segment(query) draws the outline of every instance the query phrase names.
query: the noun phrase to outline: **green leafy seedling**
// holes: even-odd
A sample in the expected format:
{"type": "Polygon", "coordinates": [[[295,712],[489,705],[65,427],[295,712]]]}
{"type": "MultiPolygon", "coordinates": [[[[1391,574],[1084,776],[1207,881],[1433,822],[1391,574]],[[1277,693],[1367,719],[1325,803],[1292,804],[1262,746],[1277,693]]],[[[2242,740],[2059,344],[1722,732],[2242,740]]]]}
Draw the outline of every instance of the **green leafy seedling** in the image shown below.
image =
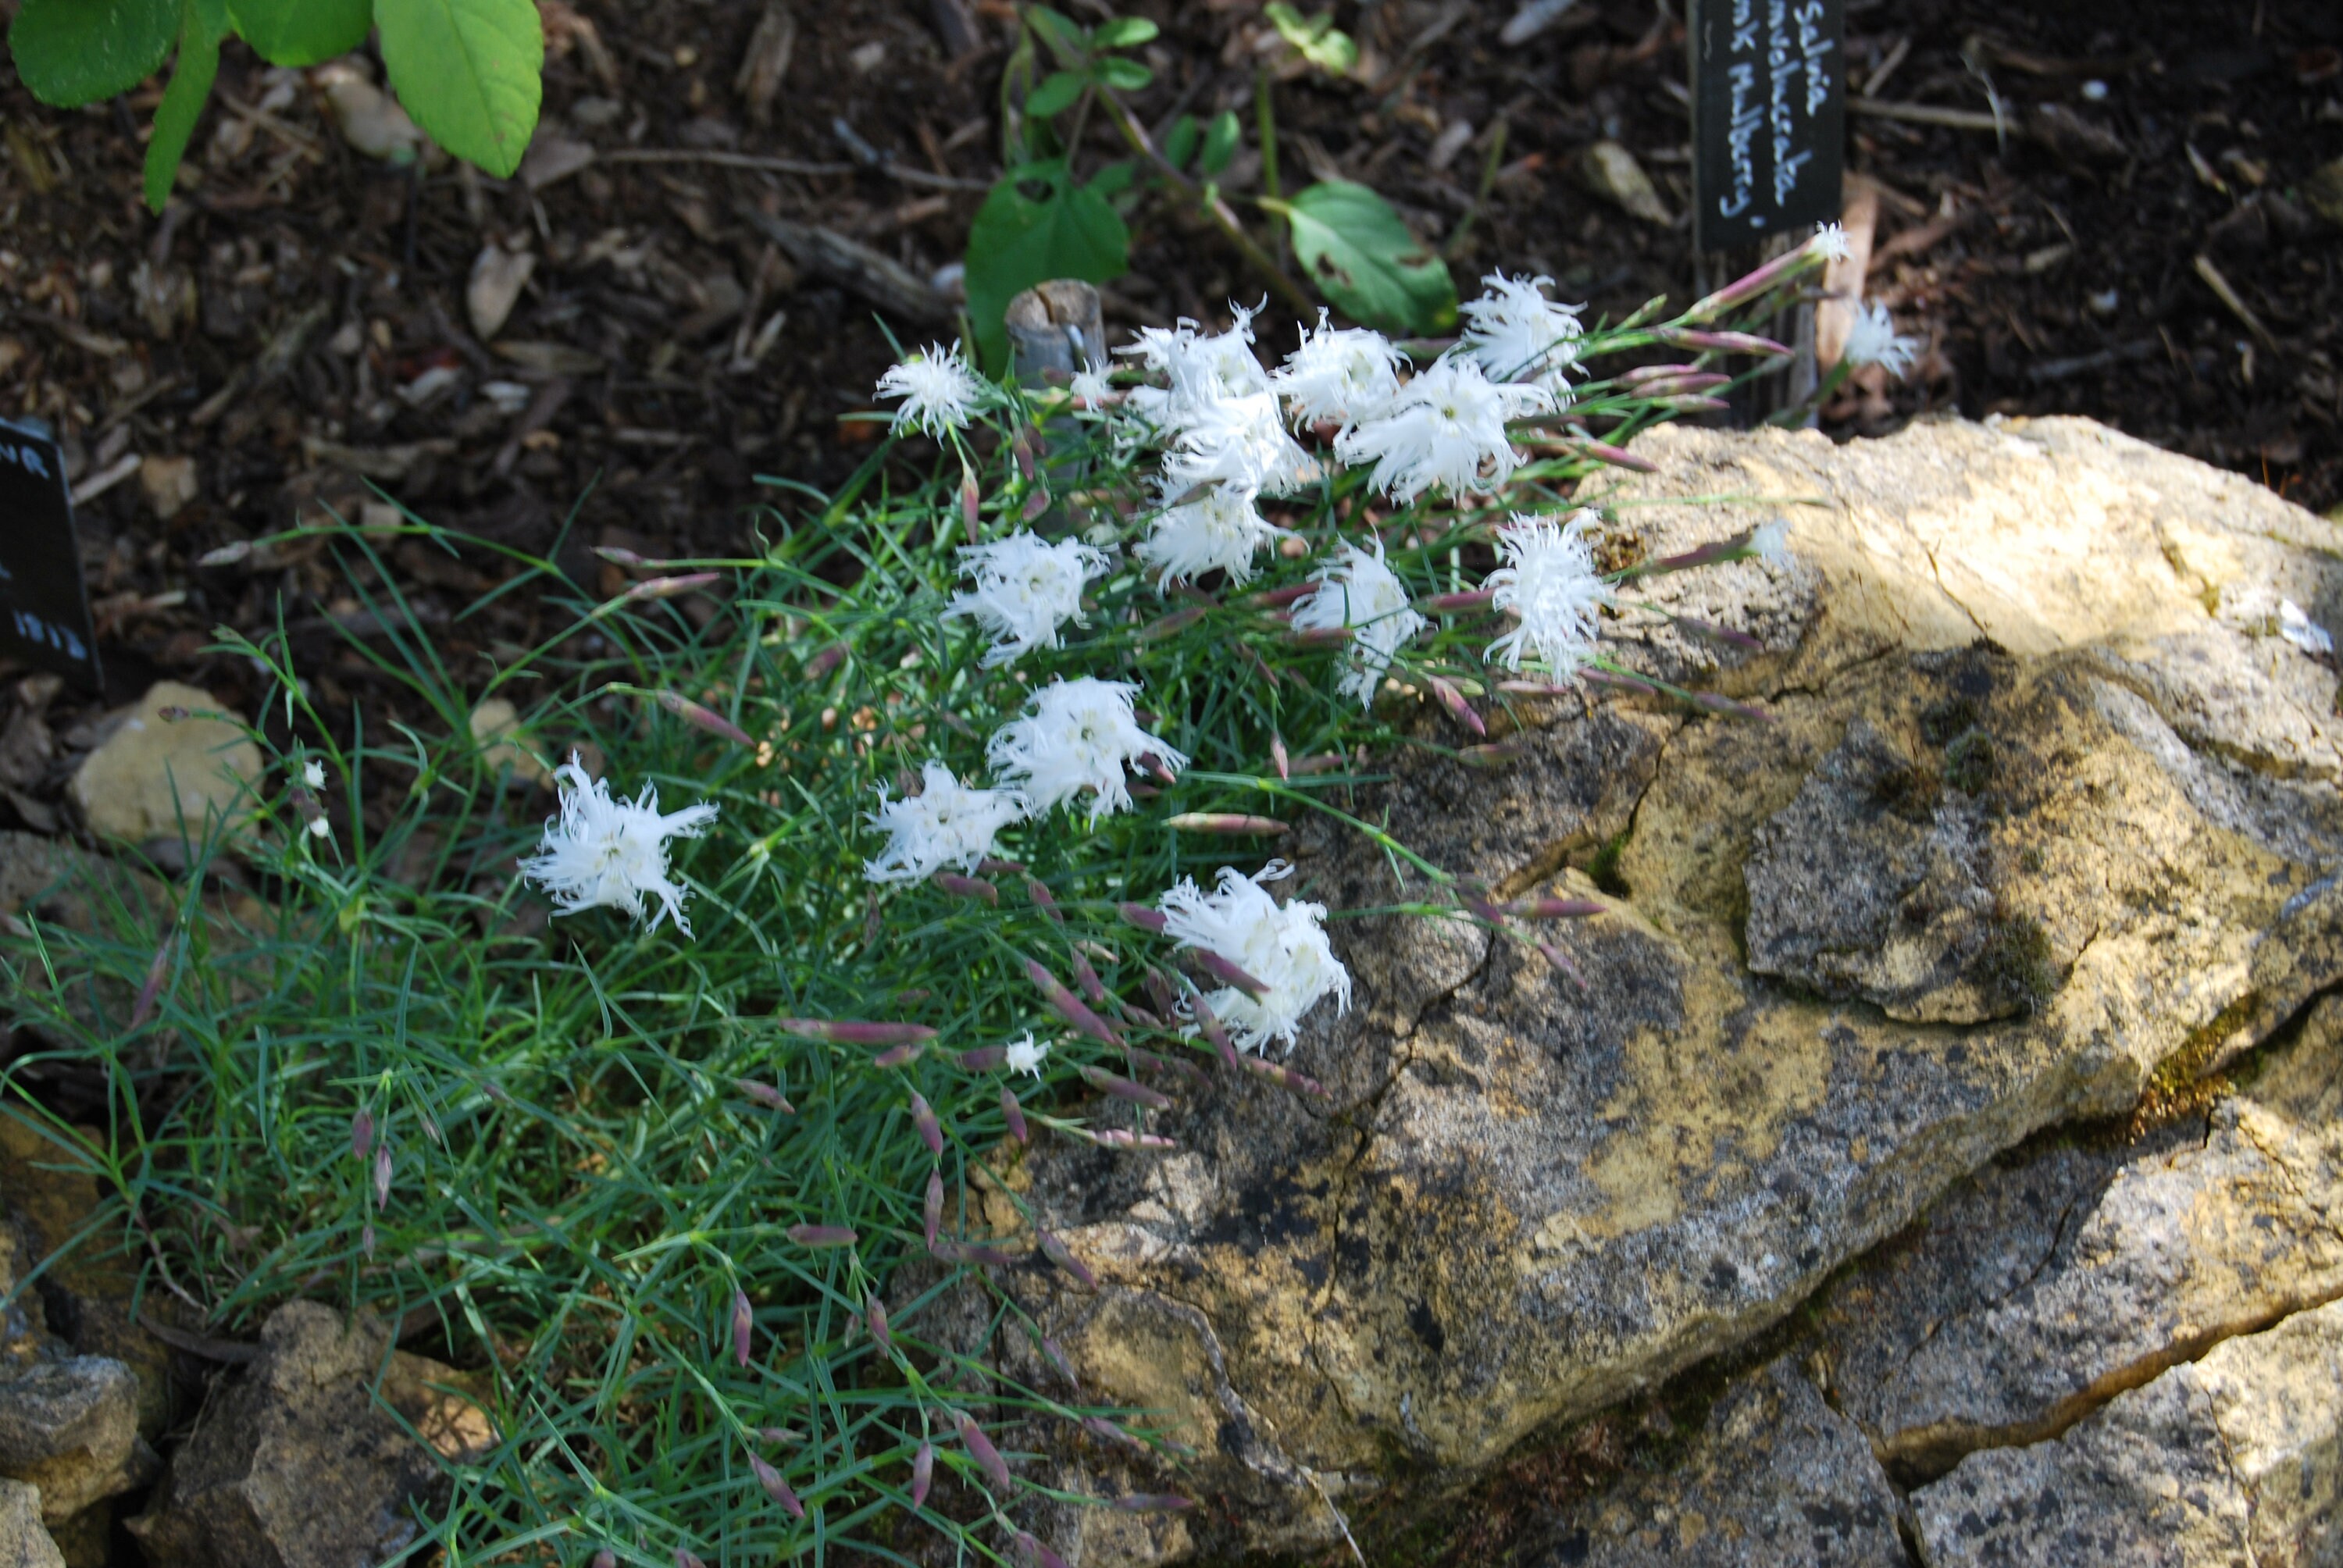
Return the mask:
{"type": "Polygon", "coordinates": [[[1241,136],[1241,124],[1234,111],[1222,111],[1211,123],[1205,133],[1198,169],[1207,178],[1215,177],[1226,169],[1237,148],[1241,136]]]}
{"type": "Polygon", "coordinates": [[[1264,12],[1282,38],[1311,64],[1332,77],[1347,77],[1355,70],[1359,57],[1358,45],[1349,35],[1334,27],[1332,9],[1306,20],[1287,0],[1272,0],[1264,12]]]}
{"type": "Polygon", "coordinates": [[[1390,205],[1370,188],[1348,181],[1328,181],[1311,186],[1286,202],[1264,197],[1261,206],[1288,218],[1295,253],[1312,281],[1337,307],[1359,322],[1392,334],[1425,335],[1453,329],[1457,318],[1457,294],[1453,277],[1439,255],[1417,240],[1390,205]]]}

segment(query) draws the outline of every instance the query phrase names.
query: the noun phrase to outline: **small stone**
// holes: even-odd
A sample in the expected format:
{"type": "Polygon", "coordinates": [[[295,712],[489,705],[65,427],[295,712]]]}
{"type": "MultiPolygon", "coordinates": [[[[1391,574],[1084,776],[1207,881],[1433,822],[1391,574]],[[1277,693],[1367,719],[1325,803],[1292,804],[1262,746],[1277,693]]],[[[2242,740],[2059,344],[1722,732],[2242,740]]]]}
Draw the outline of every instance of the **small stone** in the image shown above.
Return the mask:
{"type": "Polygon", "coordinates": [[[509,251],[494,245],[484,247],[476,259],[467,290],[467,309],[475,331],[484,340],[493,338],[505,325],[535,269],[538,257],[530,251],[509,251]]]}
{"type": "Polygon", "coordinates": [[[412,162],[426,146],[424,135],[395,100],[375,85],[360,67],[344,59],[320,65],[310,75],[326,98],[328,109],[347,144],[366,156],[397,163],[412,162]]]}
{"type": "Polygon", "coordinates": [[[0,1568],[65,1568],[65,1560],[42,1522],[40,1492],[37,1487],[20,1482],[0,1480],[0,1568]]]}
{"type": "Polygon", "coordinates": [[[1650,178],[1629,150],[1617,142],[1605,139],[1588,146],[1581,165],[1585,181],[1594,190],[1638,219],[1665,227],[1674,219],[1650,178]]]}
{"type": "Polygon", "coordinates": [[[143,458],[138,476],[146,499],[158,519],[168,521],[197,497],[199,490],[195,458],[184,456],[160,456],[143,458]]]}
{"type": "Polygon", "coordinates": [[[591,166],[597,156],[592,145],[563,136],[540,134],[534,138],[518,171],[524,185],[532,192],[539,191],[591,166]]]}
{"type": "Polygon", "coordinates": [[[0,1384],[0,1474],[39,1487],[44,1521],[60,1523],[98,1501],[145,1484],[155,1474],[158,1462],[137,1433],[138,1383],[129,1367],[104,1356],[80,1355],[35,1364],[0,1384]]]}
{"type": "Polygon", "coordinates": [[[492,773],[508,769],[513,779],[541,787],[551,783],[552,769],[533,749],[520,727],[518,710],[508,699],[494,697],[478,705],[470,715],[469,730],[481,750],[482,762],[492,773]]]}
{"type": "Polygon", "coordinates": [[[156,839],[202,838],[213,824],[238,824],[250,813],[252,788],[263,771],[260,750],[240,724],[202,714],[225,712],[225,705],[202,689],[168,680],[157,683],[119,718],[111,734],[84,760],[69,786],[72,798],[89,830],[100,837],[138,843],[156,839]],[[186,716],[166,721],[165,709],[186,709],[186,716]]]}

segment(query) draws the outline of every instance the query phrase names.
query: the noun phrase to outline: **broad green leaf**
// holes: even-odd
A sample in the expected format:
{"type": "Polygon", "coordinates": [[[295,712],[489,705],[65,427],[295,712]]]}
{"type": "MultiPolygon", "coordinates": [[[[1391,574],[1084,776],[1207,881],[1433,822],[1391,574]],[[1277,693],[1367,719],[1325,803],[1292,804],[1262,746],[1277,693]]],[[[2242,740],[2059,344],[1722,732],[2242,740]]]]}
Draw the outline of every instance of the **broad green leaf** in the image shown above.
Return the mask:
{"type": "Polygon", "coordinates": [[[1358,48],[1350,35],[1333,27],[1332,9],[1306,20],[1287,0],[1272,0],[1264,13],[1286,41],[1319,69],[1338,77],[1350,75],[1358,63],[1358,48]]]}
{"type": "Polygon", "coordinates": [[[178,51],[173,75],[156,113],[144,167],[144,192],[150,209],[159,214],[166,206],[186,146],[216,78],[221,41],[228,29],[228,18],[222,0],[186,0],[178,51]]]}
{"type": "Polygon", "coordinates": [[[1189,160],[1195,153],[1201,136],[1201,129],[1193,116],[1183,113],[1175,119],[1166,135],[1161,150],[1164,157],[1174,168],[1184,169],[1189,160]]]}
{"type": "Polygon", "coordinates": [[[1027,115],[1039,118],[1047,118],[1071,107],[1078,99],[1085,85],[1082,77],[1071,72],[1060,71],[1047,77],[1027,98],[1024,107],[1027,115]]]}
{"type": "Polygon", "coordinates": [[[1216,176],[1227,167],[1236,150],[1241,135],[1241,124],[1233,110],[1224,110],[1212,120],[1205,135],[1198,167],[1201,174],[1209,178],[1216,176]]]}
{"type": "Polygon", "coordinates": [[[1098,61],[1099,78],[1106,86],[1120,91],[1133,92],[1141,90],[1153,80],[1153,72],[1139,62],[1118,56],[1109,56],[1098,61]]]}
{"type": "Polygon", "coordinates": [[[297,67],[318,64],[351,51],[363,44],[373,24],[373,0],[230,0],[228,10],[236,33],[264,59],[278,66],[297,67]]]}
{"type": "Polygon", "coordinates": [[[1099,48],[1114,49],[1136,46],[1152,41],[1161,33],[1157,24],[1148,19],[1136,17],[1119,17],[1101,24],[1093,33],[1093,42],[1099,48]]]}
{"type": "Polygon", "coordinates": [[[1012,169],[993,187],[972,223],[965,265],[969,314],[986,366],[1004,367],[1009,355],[1003,319],[1007,304],[1019,291],[1051,278],[1071,277],[1101,284],[1121,275],[1128,267],[1129,234],[1123,221],[1098,189],[1076,184],[1064,160],[1053,159],[1012,169]]]}
{"type": "Polygon", "coordinates": [[[161,67],[180,31],[181,13],[176,0],[25,0],[9,33],[9,45],[19,77],[38,100],[58,106],[78,106],[129,91],[161,67]]]}
{"type": "Polygon", "coordinates": [[[1310,186],[1287,202],[1262,203],[1289,218],[1295,252],[1312,280],[1341,310],[1361,323],[1392,334],[1430,334],[1453,328],[1458,315],[1454,283],[1442,259],[1412,235],[1395,211],[1371,188],[1349,182],[1326,181],[1310,186]]]}
{"type": "Polygon", "coordinates": [[[540,105],[544,33],[534,0],[379,0],[375,14],[389,81],[407,113],[440,146],[500,177],[517,170],[536,125],[540,105]]]}

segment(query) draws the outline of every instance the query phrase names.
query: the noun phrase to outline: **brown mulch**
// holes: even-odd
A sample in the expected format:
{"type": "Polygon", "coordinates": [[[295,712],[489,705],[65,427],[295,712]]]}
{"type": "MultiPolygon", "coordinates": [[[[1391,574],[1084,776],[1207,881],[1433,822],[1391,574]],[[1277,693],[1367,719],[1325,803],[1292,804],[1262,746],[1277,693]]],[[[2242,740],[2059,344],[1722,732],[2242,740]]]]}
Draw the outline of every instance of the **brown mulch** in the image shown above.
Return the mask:
{"type": "MultiPolygon", "coordinates": [[[[765,7],[729,1],[650,7],[544,0],[549,50],[540,163],[509,182],[442,164],[412,172],[353,151],[309,76],[271,70],[232,45],[178,195],[159,221],[138,200],[140,138],[161,85],[78,113],[43,108],[0,66],[0,414],[49,420],[85,477],[135,455],[156,460],[84,506],[84,545],[114,701],[168,674],[251,710],[256,676],[243,661],[205,652],[221,624],[256,633],[283,619],[328,712],[398,700],[342,637],[375,631],[341,565],[310,546],[200,568],[199,556],[332,509],[357,520],[380,490],[435,522],[555,559],[582,598],[614,590],[598,542],[659,556],[734,553],[799,507],[758,474],[833,487],[869,453],[871,383],[894,354],[865,288],[775,244],[750,212],[830,228],[945,288],[985,184],[1000,171],[999,85],[1013,15],[1001,0],[817,5],[789,0],[795,41],[767,119],[752,115],[739,74],[765,7]],[[466,284],[488,245],[537,258],[511,318],[485,343],[468,319],[466,284]],[[192,461],[192,499],[169,507],[172,458],[192,461]],[[762,156],[830,172],[739,166],[762,156]]],[[[2343,15],[2330,6],[2150,0],[2124,13],[1991,0],[1851,0],[1850,77],[1904,118],[1855,115],[1848,163],[1882,193],[1870,291],[1929,347],[1909,385],[1858,384],[1827,413],[1833,433],[1878,432],[1926,410],[2083,413],[2244,473],[2320,510],[2343,501],[2338,236],[2296,194],[2313,167],[2343,155],[2343,15]],[[1926,121],[1998,107],[2000,132],[1926,121]]],[[[1551,274],[1561,295],[1612,315],[1693,287],[1682,30],[1668,3],[1584,0],[1527,44],[1499,41],[1513,4],[1391,0],[1364,10],[1338,7],[1367,47],[1362,83],[1290,74],[1277,87],[1285,183],[1332,173],[1374,185],[1428,237],[1453,241],[1460,283],[1496,266],[1551,274]],[[1586,147],[1608,137],[1636,155],[1677,222],[1634,219],[1582,179],[1586,147]]],[[[1251,0],[1147,5],[1166,31],[1142,52],[1158,82],[1135,100],[1145,119],[1250,106],[1264,25],[1251,0]]],[[[461,613],[512,568],[485,551],[455,560],[407,543],[392,566],[458,675],[484,669],[566,624],[540,590],[461,613]]],[[[1217,315],[1263,290],[1210,230],[1155,202],[1134,214],[1133,272],[1107,291],[1111,325],[1217,315]]],[[[30,821],[72,760],[64,746],[31,761],[30,821]]],[[[1121,156],[1102,116],[1092,117],[1084,160],[1121,156]]],[[[68,692],[48,716],[62,735],[87,710],[68,692]]],[[[1262,178],[1249,153],[1225,182],[1242,196],[1262,178]]],[[[1292,341],[1291,317],[1263,318],[1265,346],[1292,341]]],[[[904,339],[953,331],[896,313],[904,339]]]]}

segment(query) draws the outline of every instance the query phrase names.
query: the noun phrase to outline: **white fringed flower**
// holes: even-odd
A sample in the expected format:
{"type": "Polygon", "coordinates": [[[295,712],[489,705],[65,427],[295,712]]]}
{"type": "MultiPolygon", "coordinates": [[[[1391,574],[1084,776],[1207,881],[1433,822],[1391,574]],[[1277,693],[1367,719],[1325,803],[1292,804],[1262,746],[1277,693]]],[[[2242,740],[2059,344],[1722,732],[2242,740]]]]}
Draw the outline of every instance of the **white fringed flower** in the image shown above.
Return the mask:
{"type": "Polygon", "coordinates": [[[1134,547],[1132,554],[1144,565],[1159,573],[1161,581],[1189,581],[1215,568],[1226,570],[1232,584],[1242,584],[1251,578],[1252,558],[1260,547],[1284,533],[1262,516],[1252,492],[1225,484],[1206,488],[1191,500],[1166,509],[1155,519],[1150,536],[1134,547]]]}
{"type": "Polygon", "coordinates": [[[1325,995],[1335,994],[1341,1010],[1347,1011],[1352,984],[1346,969],[1332,954],[1322,924],[1327,910],[1320,904],[1293,900],[1281,907],[1262,884],[1291,873],[1284,861],[1272,861],[1252,879],[1224,866],[1213,892],[1207,893],[1187,878],[1163,895],[1159,905],[1167,919],[1166,930],[1181,946],[1210,951],[1242,970],[1267,989],[1258,999],[1235,987],[1223,987],[1204,999],[1215,1016],[1229,1026],[1235,1042],[1249,1050],[1261,1050],[1272,1038],[1292,1046],[1301,1020],[1325,995]]]}
{"type": "Polygon", "coordinates": [[[1091,821],[1131,804],[1123,769],[1151,754],[1174,773],[1187,764],[1186,757],[1139,727],[1132,706],[1136,685],[1082,677],[1045,686],[1029,698],[1030,713],[1003,724],[990,739],[986,754],[996,774],[1026,795],[1030,814],[1039,817],[1088,789],[1094,793],[1089,814],[1091,821]]]}
{"type": "Polygon", "coordinates": [[[1844,352],[1845,361],[1851,366],[1878,365],[1893,377],[1900,380],[1907,375],[1924,344],[1919,337],[1896,334],[1887,308],[1875,301],[1859,307],[1846,337],[1844,352]]]}
{"type": "Polygon", "coordinates": [[[326,772],[322,761],[311,758],[303,763],[303,783],[313,791],[322,789],[326,784],[326,772]]]}
{"type": "Polygon", "coordinates": [[[998,832],[1025,815],[1026,798],[1013,790],[965,787],[941,762],[930,760],[922,765],[922,793],[895,800],[883,785],[879,788],[880,806],[867,820],[890,836],[880,854],[865,864],[866,879],[880,883],[917,881],[953,865],[965,872],[991,852],[998,832]]]}
{"type": "Polygon", "coordinates": [[[1048,1042],[1037,1042],[1032,1033],[1029,1031],[1020,1040],[1009,1042],[1005,1049],[1004,1064],[1008,1070],[1040,1079],[1041,1064],[1050,1049],[1048,1042]]]}
{"type": "Polygon", "coordinates": [[[1509,668],[1519,669],[1525,653],[1536,657],[1557,678],[1568,678],[1594,654],[1599,627],[1598,609],[1613,601],[1611,590],[1597,573],[1586,533],[1594,514],[1583,510],[1564,523],[1517,513],[1497,534],[1504,563],[1485,580],[1493,592],[1493,608],[1516,617],[1514,629],[1491,642],[1486,657],[1502,658],[1509,668]]]}
{"type": "Polygon", "coordinates": [[[892,418],[895,430],[913,426],[932,437],[966,426],[977,409],[990,397],[991,388],[968,364],[957,341],[948,352],[936,344],[892,367],[877,382],[877,396],[904,399],[892,418]]]}
{"type": "Polygon", "coordinates": [[[1413,608],[1406,589],[1385,563],[1380,540],[1375,542],[1373,554],[1347,543],[1341,557],[1312,573],[1321,587],[1293,606],[1291,623],[1297,631],[1332,630],[1346,627],[1353,630],[1350,651],[1351,665],[1339,681],[1337,689],[1368,706],[1400,648],[1429,623],[1413,608]]]}
{"type": "Polygon", "coordinates": [[[958,550],[960,572],[974,578],[974,588],[955,597],[943,615],[972,618],[995,642],[980,662],[987,668],[1011,662],[1034,648],[1059,647],[1059,628],[1069,620],[1081,621],[1081,595],[1086,581],[1106,571],[1109,562],[1099,551],[1073,538],[1051,543],[1026,530],[998,540],[958,550]]]}
{"type": "Polygon", "coordinates": [[[1096,413],[1119,401],[1107,370],[1102,367],[1087,364],[1072,373],[1068,391],[1076,401],[1078,413],[1096,413]]]}
{"type": "Polygon", "coordinates": [[[1478,364],[1491,380],[1498,382],[1534,381],[1562,402],[1568,398],[1567,371],[1576,363],[1575,341],[1583,333],[1577,307],[1561,305],[1547,299],[1540,288],[1552,281],[1549,277],[1511,278],[1494,272],[1483,279],[1487,292],[1461,307],[1465,324],[1458,354],[1478,364]]]}
{"type": "Polygon", "coordinates": [[[1161,472],[1167,493],[1177,495],[1206,482],[1274,496],[1289,494],[1319,477],[1319,464],[1288,433],[1274,394],[1267,390],[1193,400],[1174,400],[1161,472]]]}
{"type": "Polygon", "coordinates": [[[1807,244],[1809,252],[1829,261],[1847,261],[1850,256],[1849,243],[1843,228],[1838,223],[1821,224],[1807,244]]]}
{"type": "Polygon", "coordinates": [[[1400,387],[1398,372],[1406,357],[1382,334],[1365,328],[1334,329],[1328,325],[1327,312],[1322,307],[1316,329],[1303,328],[1300,346],[1268,379],[1284,400],[1288,416],[1296,427],[1324,423],[1346,428],[1385,412],[1400,387]]]}
{"type": "Polygon", "coordinates": [[[2301,608],[2291,600],[2281,600],[2279,610],[2279,635],[2306,653],[2317,656],[2332,654],[2335,649],[2334,638],[2328,630],[2311,620],[2301,608]]]}
{"type": "Polygon", "coordinates": [[[1150,412],[1181,403],[1198,405],[1270,390],[1268,377],[1253,354],[1251,322],[1256,311],[1232,307],[1234,324],[1226,333],[1205,335],[1192,319],[1182,317],[1173,328],[1141,327],[1135,342],[1116,351],[1136,357],[1146,370],[1167,377],[1168,388],[1135,387],[1129,397],[1150,412]]]}
{"type": "Polygon", "coordinates": [[[548,822],[538,853],[520,862],[524,875],[545,890],[563,915],[602,905],[620,909],[639,919],[647,895],[659,900],[649,924],[654,930],[664,915],[686,936],[691,935],[681,908],[686,891],[668,877],[667,840],[696,837],[718,817],[718,807],[705,803],[664,815],[659,811],[655,787],[647,785],[633,802],[613,797],[606,780],[590,779],[574,757],[555,772],[560,789],[559,815],[548,822]]]}
{"type": "Polygon", "coordinates": [[[1520,459],[1505,435],[1506,420],[1554,408],[1552,395],[1534,384],[1492,384],[1475,362],[1450,356],[1436,362],[1403,385],[1388,412],[1341,435],[1335,443],[1338,457],[1349,464],[1373,463],[1372,485],[1405,505],[1434,487],[1453,494],[1503,486],[1520,459]]]}

